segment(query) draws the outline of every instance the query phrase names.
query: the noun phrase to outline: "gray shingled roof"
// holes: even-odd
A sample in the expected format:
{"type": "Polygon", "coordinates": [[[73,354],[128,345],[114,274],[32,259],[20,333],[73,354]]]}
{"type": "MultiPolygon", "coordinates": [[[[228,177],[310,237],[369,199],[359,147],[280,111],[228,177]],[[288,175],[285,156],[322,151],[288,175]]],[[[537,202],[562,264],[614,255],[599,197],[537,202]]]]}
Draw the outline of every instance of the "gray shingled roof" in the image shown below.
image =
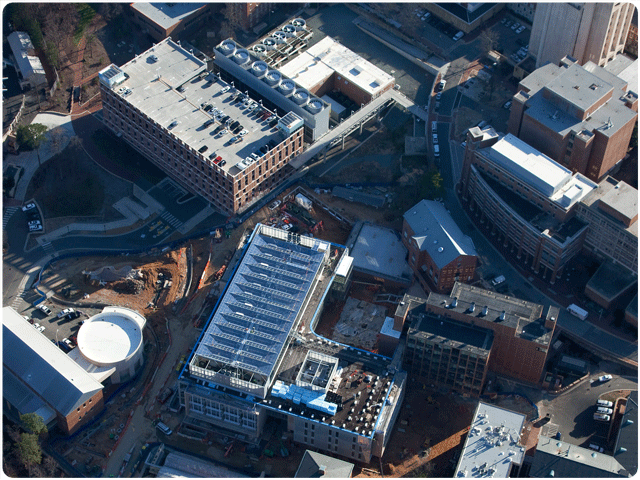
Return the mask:
{"type": "Polygon", "coordinates": [[[620,426],[614,452],[614,458],[628,471],[630,475],[635,476],[638,471],[638,391],[633,391],[628,398],[625,413],[620,426]]]}
{"type": "Polygon", "coordinates": [[[421,251],[426,251],[439,268],[444,267],[461,255],[478,256],[471,238],[464,235],[444,206],[438,202],[423,200],[404,213],[404,218],[414,233],[413,237],[421,251]]]}
{"type": "Polygon", "coordinates": [[[322,477],[339,478],[350,478],[355,465],[332,457],[308,450],[306,450],[294,478],[318,478],[322,477]]]}
{"type": "Polygon", "coordinates": [[[3,307],[3,366],[31,390],[59,413],[65,416],[77,408],[104,387],[92,377],[41,333],[36,330],[19,314],[9,307],[3,307]]]}

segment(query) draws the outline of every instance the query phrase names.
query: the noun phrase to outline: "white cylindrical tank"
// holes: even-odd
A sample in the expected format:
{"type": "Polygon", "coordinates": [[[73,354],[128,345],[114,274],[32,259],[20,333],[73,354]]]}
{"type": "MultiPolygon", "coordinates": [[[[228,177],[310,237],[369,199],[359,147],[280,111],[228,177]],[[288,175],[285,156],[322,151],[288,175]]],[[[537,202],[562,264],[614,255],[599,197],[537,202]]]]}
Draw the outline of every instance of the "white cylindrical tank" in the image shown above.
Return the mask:
{"type": "Polygon", "coordinates": [[[102,312],[85,321],[81,326],[77,334],[78,349],[81,355],[87,362],[100,367],[114,367],[115,371],[110,378],[112,383],[121,383],[127,381],[135,375],[143,365],[143,331],[146,321],[142,315],[130,309],[122,307],[105,307],[102,312]]]}
{"type": "Polygon", "coordinates": [[[317,114],[318,113],[322,110],[324,106],[322,101],[319,99],[313,99],[309,101],[309,102],[305,107],[307,110],[313,114],[317,114]]]}
{"type": "Polygon", "coordinates": [[[224,41],[220,44],[220,49],[225,56],[229,56],[233,55],[236,51],[237,47],[236,43],[232,40],[228,39],[224,41]]]}
{"type": "Polygon", "coordinates": [[[304,89],[300,88],[293,93],[293,94],[291,98],[297,104],[302,106],[306,105],[309,101],[310,99],[310,95],[308,91],[304,89]]]}
{"type": "Polygon", "coordinates": [[[282,76],[280,72],[276,70],[271,70],[264,76],[263,80],[269,85],[273,87],[277,87],[280,83],[282,78],[282,76]]]}
{"type": "Polygon", "coordinates": [[[291,95],[295,89],[295,84],[292,80],[288,79],[284,79],[279,86],[278,89],[282,95],[287,96],[291,95]]]}
{"type": "Polygon", "coordinates": [[[250,60],[250,56],[248,51],[245,49],[240,49],[238,50],[237,50],[233,57],[233,59],[237,64],[241,65],[245,64],[250,60]]]}
{"type": "Polygon", "coordinates": [[[262,61],[257,61],[252,64],[251,71],[256,77],[261,78],[263,77],[268,70],[268,66],[266,62],[262,61]]]}

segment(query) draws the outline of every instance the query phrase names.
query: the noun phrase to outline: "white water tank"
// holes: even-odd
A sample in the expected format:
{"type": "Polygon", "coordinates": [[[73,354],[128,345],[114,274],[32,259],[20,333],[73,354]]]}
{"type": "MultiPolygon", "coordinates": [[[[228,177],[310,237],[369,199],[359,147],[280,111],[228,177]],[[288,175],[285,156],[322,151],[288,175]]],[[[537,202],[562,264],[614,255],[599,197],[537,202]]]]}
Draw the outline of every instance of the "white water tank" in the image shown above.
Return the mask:
{"type": "Polygon", "coordinates": [[[305,107],[307,110],[313,114],[317,114],[318,113],[322,110],[324,106],[322,101],[319,99],[313,99],[309,101],[309,102],[305,107]]]}
{"type": "Polygon", "coordinates": [[[265,75],[268,70],[268,66],[266,62],[262,61],[257,61],[252,64],[251,71],[252,74],[259,78],[261,78],[265,75]]]}
{"type": "Polygon", "coordinates": [[[282,76],[280,72],[276,70],[270,70],[264,77],[263,79],[266,83],[272,87],[276,87],[281,84],[280,83],[282,79],[282,76]]]}
{"type": "Polygon", "coordinates": [[[230,39],[226,39],[228,40],[223,41],[219,48],[224,55],[228,57],[229,56],[233,55],[236,51],[237,47],[236,43],[232,40],[230,39]]]}
{"type": "Polygon", "coordinates": [[[310,95],[308,91],[304,89],[300,88],[295,91],[291,97],[293,101],[297,104],[302,106],[306,105],[309,101],[310,99],[310,95]]]}
{"type": "Polygon", "coordinates": [[[233,57],[233,59],[237,64],[241,65],[245,64],[249,62],[250,58],[249,52],[245,49],[240,49],[238,50],[237,50],[233,57]]]}
{"type": "Polygon", "coordinates": [[[287,96],[291,95],[295,89],[295,84],[292,80],[288,79],[284,79],[279,86],[278,89],[282,95],[287,96]]]}

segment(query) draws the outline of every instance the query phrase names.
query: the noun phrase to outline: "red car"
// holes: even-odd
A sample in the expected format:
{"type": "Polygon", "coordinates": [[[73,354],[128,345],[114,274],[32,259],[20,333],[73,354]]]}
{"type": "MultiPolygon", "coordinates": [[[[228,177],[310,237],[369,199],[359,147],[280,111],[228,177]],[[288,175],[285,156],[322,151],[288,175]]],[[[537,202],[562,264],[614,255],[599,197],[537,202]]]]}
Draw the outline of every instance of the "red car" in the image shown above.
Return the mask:
{"type": "Polygon", "coordinates": [[[221,156],[217,156],[213,163],[216,164],[218,164],[222,159],[222,157],[221,156]]]}

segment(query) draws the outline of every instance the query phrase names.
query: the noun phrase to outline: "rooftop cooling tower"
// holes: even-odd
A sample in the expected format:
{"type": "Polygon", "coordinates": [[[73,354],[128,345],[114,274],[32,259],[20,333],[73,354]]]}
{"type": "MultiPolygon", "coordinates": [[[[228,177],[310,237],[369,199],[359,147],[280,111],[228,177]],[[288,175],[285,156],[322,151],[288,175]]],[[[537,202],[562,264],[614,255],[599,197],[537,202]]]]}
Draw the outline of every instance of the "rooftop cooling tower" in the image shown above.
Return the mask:
{"type": "Polygon", "coordinates": [[[265,45],[261,44],[257,44],[252,47],[252,49],[257,56],[262,57],[266,52],[267,48],[265,45]]]}
{"type": "Polygon", "coordinates": [[[276,31],[273,35],[273,36],[276,40],[276,43],[279,44],[285,43],[286,34],[282,31],[276,31]]]}
{"type": "Polygon", "coordinates": [[[276,87],[280,84],[282,77],[281,73],[279,71],[275,70],[270,70],[263,79],[266,83],[272,87],[276,87]]]}
{"type": "Polygon", "coordinates": [[[263,43],[266,47],[267,51],[269,51],[275,49],[276,41],[276,39],[272,37],[268,37],[264,39],[263,43]]]}
{"type": "Polygon", "coordinates": [[[295,26],[290,24],[283,27],[282,31],[288,36],[295,36],[296,34],[296,28],[295,26]]]}
{"type": "Polygon", "coordinates": [[[322,101],[318,99],[313,99],[307,104],[305,108],[314,115],[318,113],[322,110],[324,106],[322,101]]]}
{"type": "Polygon", "coordinates": [[[294,102],[299,105],[302,106],[306,105],[309,102],[310,96],[309,92],[304,89],[300,88],[295,91],[291,97],[294,102]]]}
{"type": "Polygon", "coordinates": [[[268,64],[263,61],[257,61],[252,64],[251,71],[252,74],[259,78],[261,78],[264,76],[268,69],[268,64]]]}
{"type": "Polygon", "coordinates": [[[237,64],[241,65],[245,64],[250,60],[250,56],[248,51],[245,49],[240,49],[238,50],[237,50],[233,57],[233,59],[237,64]]]}
{"type": "Polygon", "coordinates": [[[232,40],[228,39],[224,41],[223,41],[221,45],[220,46],[220,50],[225,56],[229,56],[234,54],[236,52],[237,46],[235,42],[232,40]]]}
{"type": "Polygon", "coordinates": [[[278,88],[279,91],[285,96],[289,96],[293,92],[295,88],[295,84],[292,80],[288,79],[284,79],[278,88]]]}
{"type": "Polygon", "coordinates": [[[306,26],[306,22],[305,20],[300,18],[297,18],[292,21],[292,24],[296,29],[298,31],[304,30],[306,26]]]}

